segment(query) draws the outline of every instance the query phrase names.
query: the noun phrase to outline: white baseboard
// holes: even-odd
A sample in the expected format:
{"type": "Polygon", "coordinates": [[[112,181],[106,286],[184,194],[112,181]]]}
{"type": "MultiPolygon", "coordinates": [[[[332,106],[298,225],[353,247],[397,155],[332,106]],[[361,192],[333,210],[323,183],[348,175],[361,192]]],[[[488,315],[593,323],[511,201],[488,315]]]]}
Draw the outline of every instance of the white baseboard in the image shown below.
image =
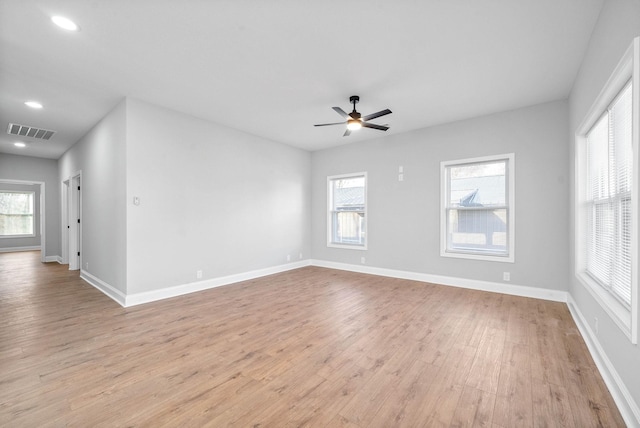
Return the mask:
{"type": "MultiPolygon", "coordinates": [[[[0,253],[12,252],[35,251],[41,251],[41,246],[24,246],[20,247],[14,247],[0,248],[0,253]]],[[[44,262],[57,262],[62,264],[62,258],[59,256],[45,256],[44,262]]]]}
{"type": "Polygon", "coordinates": [[[128,307],[151,302],[218,287],[287,271],[296,269],[310,265],[309,260],[305,260],[267,268],[221,277],[169,287],[157,290],[126,295],[123,306],[128,307]]]}
{"type": "Polygon", "coordinates": [[[296,269],[311,265],[321,267],[417,281],[506,294],[560,302],[567,302],[567,293],[562,291],[510,284],[505,284],[461,278],[364,266],[317,260],[305,260],[252,271],[190,283],[178,285],[161,289],[131,294],[125,294],[86,272],[81,270],[81,277],[94,286],[125,307],[133,306],[200,291],[296,269]]]}
{"type": "Polygon", "coordinates": [[[363,266],[316,260],[311,260],[311,265],[316,266],[356,272],[446,285],[486,291],[567,303],[569,309],[606,384],[626,423],[630,427],[640,427],[640,409],[604,351],[597,338],[579,310],[570,294],[566,292],[518,285],[497,283],[459,278],[363,266]]]}
{"type": "Polygon", "coordinates": [[[640,408],[633,398],[622,379],[609,359],[593,331],[581,312],[570,294],[569,293],[567,305],[577,326],[581,333],[596,365],[616,404],[627,426],[632,427],[640,427],[640,408]]]}
{"type": "Polygon", "coordinates": [[[80,270],[80,278],[88,283],[118,303],[122,306],[126,306],[125,304],[127,296],[119,290],[110,285],[98,278],[83,270],[80,270]]]}
{"type": "Polygon", "coordinates": [[[485,281],[429,274],[358,265],[340,263],[320,260],[311,260],[310,264],[314,266],[336,269],[382,276],[425,282],[470,289],[500,293],[524,297],[528,297],[559,302],[567,302],[567,292],[556,290],[512,284],[507,284],[485,281]]]}
{"type": "Polygon", "coordinates": [[[36,251],[41,250],[41,246],[39,245],[37,246],[30,246],[18,247],[0,248],[0,252],[11,252],[30,251],[36,251]]]}
{"type": "MultiPolygon", "coordinates": [[[[133,306],[205,290],[300,268],[310,265],[334,269],[424,282],[539,299],[566,303],[611,394],[628,426],[640,426],[640,409],[612,364],[569,293],[562,291],[511,284],[507,284],[398,270],[340,263],[313,259],[307,260],[216,278],[145,292],[127,295],[85,271],[81,271],[81,278],[124,307],[133,306]]],[[[60,263],[62,258],[58,257],[60,263]]]]}
{"type": "Polygon", "coordinates": [[[257,278],[264,276],[283,272],[311,265],[335,269],[418,281],[465,288],[547,300],[561,302],[567,302],[567,293],[562,291],[510,284],[506,284],[452,277],[364,266],[354,265],[318,260],[306,260],[258,270],[169,287],[162,289],[126,295],[124,307],[132,306],[164,299],[257,278]]]}

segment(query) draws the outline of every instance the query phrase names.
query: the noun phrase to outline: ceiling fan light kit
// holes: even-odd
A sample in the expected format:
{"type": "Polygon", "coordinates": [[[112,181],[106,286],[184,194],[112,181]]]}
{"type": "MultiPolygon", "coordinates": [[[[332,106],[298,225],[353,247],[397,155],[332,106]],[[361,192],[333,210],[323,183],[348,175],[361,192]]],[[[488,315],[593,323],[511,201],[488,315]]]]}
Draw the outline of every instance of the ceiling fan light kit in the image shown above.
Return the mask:
{"type": "Polygon", "coordinates": [[[333,107],[334,110],[346,120],[346,122],[319,124],[313,126],[319,126],[346,125],[346,130],[343,136],[348,136],[351,132],[359,129],[363,127],[373,129],[384,131],[388,130],[389,126],[370,123],[367,121],[392,113],[392,111],[388,109],[382,110],[378,112],[364,116],[364,118],[356,109],[356,105],[359,101],[359,96],[355,95],[350,97],[350,101],[353,105],[353,111],[348,114],[342,109],[339,107],[333,107]]]}
{"type": "Polygon", "coordinates": [[[353,119],[349,119],[347,123],[347,129],[349,129],[351,131],[357,130],[362,128],[362,124],[359,120],[353,119]]]}

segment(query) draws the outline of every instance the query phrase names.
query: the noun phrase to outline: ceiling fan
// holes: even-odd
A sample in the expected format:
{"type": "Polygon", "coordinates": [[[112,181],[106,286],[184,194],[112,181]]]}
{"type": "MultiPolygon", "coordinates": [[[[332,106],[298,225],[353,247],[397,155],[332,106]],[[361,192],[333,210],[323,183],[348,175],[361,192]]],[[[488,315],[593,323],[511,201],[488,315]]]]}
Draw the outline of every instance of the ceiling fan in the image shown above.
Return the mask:
{"type": "Polygon", "coordinates": [[[353,105],[353,111],[348,114],[342,109],[339,107],[332,107],[336,112],[346,119],[346,122],[342,122],[322,124],[317,124],[313,126],[324,126],[341,125],[346,124],[347,128],[343,136],[349,136],[352,131],[357,130],[363,127],[385,131],[389,129],[389,126],[373,124],[367,122],[370,120],[392,113],[392,110],[387,109],[364,116],[356,111],[356,105],[359,101],[359,96],[355,95],[350,97],[350,101],[353,105]]]}

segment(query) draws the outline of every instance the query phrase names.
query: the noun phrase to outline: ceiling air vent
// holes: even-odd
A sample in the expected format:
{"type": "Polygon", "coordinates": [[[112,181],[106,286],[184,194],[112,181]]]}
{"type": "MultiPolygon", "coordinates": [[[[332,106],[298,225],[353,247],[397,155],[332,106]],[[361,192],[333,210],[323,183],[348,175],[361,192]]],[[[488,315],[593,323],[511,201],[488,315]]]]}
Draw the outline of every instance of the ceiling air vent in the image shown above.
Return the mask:
{"type": "Polygon", "coordinates": [[[48,140],[55,134],[55,131],[47,130],[24,125],[9,123],[7,133],[13,135],[33,138],[37,139],[48,140]]]}

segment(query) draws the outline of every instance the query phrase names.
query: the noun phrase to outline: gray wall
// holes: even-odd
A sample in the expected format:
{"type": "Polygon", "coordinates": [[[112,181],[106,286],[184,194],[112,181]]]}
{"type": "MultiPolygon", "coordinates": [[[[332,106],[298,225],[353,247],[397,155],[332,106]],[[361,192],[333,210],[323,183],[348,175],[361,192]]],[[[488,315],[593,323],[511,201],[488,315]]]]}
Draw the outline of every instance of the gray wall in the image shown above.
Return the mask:
{"type": "Polygon", "coordinates": [[[128,99],[122,102],[59,160],[59,178],[61,182],[82,171],[82,269],[107,284],[128,295],[196,282],[196,270],[203,270],[202,280],[286,264],[288,254],[293,262],[310,255],[309,186],[310,153],[143,102],[128,99]],[[133,196],[140,197],[140,206],[133,205],[133,196]]]}
{"type": "Polygon", "coordinates": [[[309,189],[310,153],[137,100],[127,99],[127,293],[134,294],[197,281],[196,270],[202,270],[202,280],[286,264],[288,254],[293,262],[310,256],[310,202],[309,189]],[[134,196],[140,197],[140,206],[133,205],[134,196]]]}
{"type": "Polygon", "coordinates": [[[82,257],[82,269],[120,291],[126,292],[126,211],[124,206],[126,189],[126,105],[123,101],[59,159],[59,183],[82,171],[82,257]],[[89,262],[89,269],[85,268],[89,262]]]}
{"type": "Polygon", "coordinates": [[[566,167],[569,161],[567,135],[568,109],[565,100],[395,135],[362,143],[349,144],[312,153],[312,256],[316,259],[360,265],[360,258],[365,255],[368,266],[502,283],[502,272],[511,272],[511,284],[567,291],[568,259],[569,173],[566,167]],[[447,258],[440,256],[440,161],[515,153],[515,199],[516,203],[515,264],[508,263],[447,258]],[[326,180],[328,175],[368,171],[368,247],[366,251],[330,248],[326,244],[326,180]],[[404,168],[404,182],[398,182],[398,168],[401,164],[404,168]]]}
{"type": "MultiPolygon", "coordinates": [[[[0,238],[0,249],[5,250],[5,251],[14,248],[41,246],[40,217],[40,185],[25,185],[5,183],[0,181],[0,191],[17,191],[34,192],[34,209],[35,213],[34,218],[34,228],[35,236],[31,237],[7,238],[0,238]]],[[[46,183],[45,185],[45,194],[46,192],[46,183]]]]}
{"type": "Polygon", "coordinates": [[[0,179],[7,180],[36,181],[45,183],[45,256],[50,260],[56,259],[60,254],[60,183],[58,179],[57,166],[56,160],[22,156],[0,153],[0,179]]]}
{"type": "MultiPolygon", "coordinates": [[[[580,70],[577,76],[570,98],[570,139],[571,159],[567,167],[571,169],[573,175],[574,136],[576,130],[634,37],[640,36],[640,0],[607,0],[604,4],[580,70]]],[[[590,324],[596,317],[600,320],[597,339],[616,370],[622,378],[636,403],[640,403],[640,347],[631,344],[629,340],[613,322],[585,288],[579,283],[572,270],[570,274],[570,292],[581,312],[590,324]]],[[[571,186],[573,203],[575,184],[572,179],[571,186]]],[[[574,226],[572,220],[570,229],[572,243],[574,226]]],[[[575,255],[572,248],[571,255],[572,267],[575,255]]],[[[636,190],[637,196],[640,196],[640,192],[636,190]]]]}

